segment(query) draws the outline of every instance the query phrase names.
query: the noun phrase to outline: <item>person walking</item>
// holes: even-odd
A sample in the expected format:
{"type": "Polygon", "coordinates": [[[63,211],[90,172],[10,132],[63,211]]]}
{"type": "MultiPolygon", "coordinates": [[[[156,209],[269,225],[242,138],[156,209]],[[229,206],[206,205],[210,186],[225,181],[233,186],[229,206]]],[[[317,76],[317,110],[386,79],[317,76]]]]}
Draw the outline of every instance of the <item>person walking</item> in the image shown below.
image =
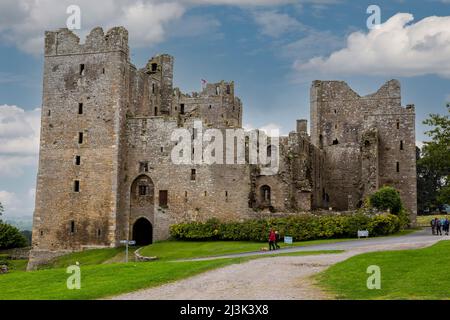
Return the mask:
{"type": "Polygon", "coordinates": [[[449,233],[450,223],[447,217],[444,222],[444,229],[445,235],[447,235],[448,237],[449,233]]]}
{"type": "Polygon", "coordinates": [[[435,225],[435,218],[432,218],[432,221],[431,219],[430,223],[432,230],[432,235],[435,235],[436,226],[435,225]]]}
{"type": "Polygon", "coordinates": [[[275,231],[275,237],[276,235],[275,240],[275,245],[276,249],[280,249],[280,245],[279,247],[278,242],[280,240],[280,236],[278,231],[275,231]]]}
{"type": "Polygon", "coordinates": [[[441,235],[442,237],[442,232],[441,227],[442,227],[440,219],[436,218],[435,221],[436,235],[441,235]]]}
{"type": "Polygon", "coordinates": [[[275,243],[276,239],[276,235],[273,229],[273,228],[270,229],[269,238],[269,250],[276,250],[275,243]]]}

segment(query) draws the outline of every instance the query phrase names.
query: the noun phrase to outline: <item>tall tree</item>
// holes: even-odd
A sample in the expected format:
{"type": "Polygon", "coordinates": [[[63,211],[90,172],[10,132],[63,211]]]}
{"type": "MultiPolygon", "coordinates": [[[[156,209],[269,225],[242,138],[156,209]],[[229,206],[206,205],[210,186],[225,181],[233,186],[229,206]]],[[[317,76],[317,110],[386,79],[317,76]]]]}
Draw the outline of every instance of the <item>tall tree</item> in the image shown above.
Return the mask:
{"type": "Polygon", "coordinates": [[[420,158],[417,162],[418,188],[418,205],[419,209],[430,208],[434,208],[440,205],[450,203],[450,111],[450,104],[446,104],[448,115],[431,114],[423,123],[433,128],[425,133],[431,138],[431,141],[425,142],[421,152],[420,158]]]}

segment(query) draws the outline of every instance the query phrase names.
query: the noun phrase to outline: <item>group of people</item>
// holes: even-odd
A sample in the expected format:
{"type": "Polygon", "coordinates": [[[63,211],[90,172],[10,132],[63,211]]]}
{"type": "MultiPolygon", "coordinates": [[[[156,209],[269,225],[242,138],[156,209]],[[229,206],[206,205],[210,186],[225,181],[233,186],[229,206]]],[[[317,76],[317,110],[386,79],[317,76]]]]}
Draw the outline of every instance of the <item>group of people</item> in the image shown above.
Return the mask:
{"type": "Polygon", "coordinates": [[[434,235],[442,235],[442,232],[446,233],[445,234],[445,235],[449,235],[449,229],[450,223],[448,219],[448,218],[443,219],[445,218],[438,219],[440,218],[435,218],[431,220],[430,225],[431,223],[432,233],[434,235]]]}
{"type": "Polygon", "coordinates": [[[273,228],[270,229],[269,238],[269,250],[275,250],[280,249],[280,246],[278,244],[278,242],[280,238],[279,232],[274,230],[273,228]]]}

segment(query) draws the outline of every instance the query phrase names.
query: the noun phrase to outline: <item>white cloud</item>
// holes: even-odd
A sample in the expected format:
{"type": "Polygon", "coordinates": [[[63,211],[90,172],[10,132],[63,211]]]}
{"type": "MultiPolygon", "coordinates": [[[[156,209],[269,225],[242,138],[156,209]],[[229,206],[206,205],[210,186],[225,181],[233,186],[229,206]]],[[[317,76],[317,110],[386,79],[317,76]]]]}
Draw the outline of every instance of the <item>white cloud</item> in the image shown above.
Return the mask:
{"type": "Polygon", "coordinates": [[[298,29],[302,27],[301,23],[287,14],[274,11],[259,11],[254,13],[254,17],[255,21],[261,28],[261,33],[273,37],[278,37],[287,32],[298,29]]]}
{"type": "Polygon", "coordinates": [[[262,131],[265,132],[266,135],[271,136],[276,136],[276,134],[281,135],[283,135],[281,126],[275,123],[269,123],[257,128],[252,124],[250,123],[248,123],[243,125],[243,129],[247,131],[255,130],[257,129],[262,131]]]}
{"type": "Polygon", "coordinates": [[[21,195],[16,193],[3,190],[0,190],[0,200],[5,210],[5,218],[31,216],[34,210],[34,203],[35,195],[33,192],[34,189],[31,189],[21,195]]]}
{"type": "MultiPolygon", "coordinates": [[[[244,7],[269,7],[290,4],[298,5],[302,3],[319,4],[329,4],[336,3],[336,0],[173,0],[169,1],[161,0],[104,0],[100,1],[84,0],[1,0],[0,5],[0,40],[16,46],[23,51],[37,55],[42,54],[44,43],[44,31],[57,29],[65,26],[69,15],[65,12],[69,5],[78,5],[81,10],[81,25],[82,29],[77,32],[83,39],[90,30],[97,26],[101,26],[107,29],[111,27],[121,25],[129,30],[130,45],[135,46],[150,46],[162,41],[167,37],[171,25],[183,18],[189,9],[196,6],[219,5],[226,5],[244,7]]],[[[289,17],[287,21],[277,21],[275,28],[282,28],[290,27],[293,22],[289,17]]]]}
{"type": "Polygon", "coordinates": [[[295,69],[303,73],[309,73],[333,75],[354,74],[392,76],[415,76],[429,74],[435,74],[444,77],[450,77],[450,65],[447,60],[450,55],[450,17],[443,17],[431,16],[412,24],[413,15],[405,13],[398,13],[382,24],[380,28],[371,30],[367,33],[355,32],[349,35],[346,47],[333,53],[327,57],[318,56],[311,59],[307,62],[297,61],[294,65],[295,69]]]}
{"type": "Polygon", "coordinates": [[[39,147],[40,123],[40,109],[36,109],[31,111],[26,111],[16,106],[0,105],[0,176],[19,176],[23,174],[27,167],[36,166],[37,162],[39,147]]]}

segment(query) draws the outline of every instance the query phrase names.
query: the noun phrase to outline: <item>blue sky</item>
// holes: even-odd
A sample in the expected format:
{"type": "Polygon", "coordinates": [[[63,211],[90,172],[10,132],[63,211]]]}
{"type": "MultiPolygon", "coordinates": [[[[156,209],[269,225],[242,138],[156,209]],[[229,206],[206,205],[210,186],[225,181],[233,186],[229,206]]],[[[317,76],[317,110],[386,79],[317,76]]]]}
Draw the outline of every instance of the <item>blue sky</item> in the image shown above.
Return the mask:
{"type": "Polygon", "coordinates": [[[0,199],[6,206],[9,216],[32,216],[37,161],[39,122],[39,108],[41,104],[43,31],[64,27],[68,16],[65,11],[69,4],[78,4],[81,9],[81,37],[98,24],[106,29],[115,25],[123,25],[129,30],[132,61],[137,67],[143,67],[150,57],[159,53],[168,53],[175,56],[174,84],[187,92],[200,90],[200,78],[210,81],[234,80],[237,94],[244,103],[244,124],[248,127],[279,127],[284,134],[294,129],[296,118],[309,118],[309,88],[312,80],[345,80],[361,95],[376,91],[385,81],[395,78],[401,81],[404,106],[413,102],[416,106],[417,141],[424,141],[426,128],[421,123],[429,113],[443,113],[445,103],[450,97],[450,22],[450,0],[392,1],[308,0],[175,0],[171,1],[151,0],[59,1],[3,0],[0,5],[0,199]],[[366,27],[367,7],[372,4],[380,6],[382,27],[378,34],[366,27]]]}

